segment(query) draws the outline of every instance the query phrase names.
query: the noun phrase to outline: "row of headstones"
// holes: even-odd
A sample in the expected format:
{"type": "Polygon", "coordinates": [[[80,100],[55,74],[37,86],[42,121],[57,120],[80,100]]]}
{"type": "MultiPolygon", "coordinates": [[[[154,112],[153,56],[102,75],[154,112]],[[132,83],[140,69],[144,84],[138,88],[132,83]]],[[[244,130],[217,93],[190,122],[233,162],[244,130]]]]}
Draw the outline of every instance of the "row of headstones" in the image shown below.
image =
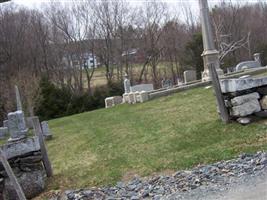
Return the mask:
{"type": "MultiPolygon", "coordinates": [[[[33,129],[32,117],[29,117],[25,119],[23,111],[19,110],[20,111],[12,112],[8,113],[8,119],[3,121],[3,127],[0,127],[0,139],[4,139],[10,135],[10,138],[7,140],[10,142],[19,140],[25,138],[27,134],[29,129],[33,129]]],[[[48,122],[44,120],[41,124],[42,131],[44,138],[48,140],[52,138],[52,134],[49,128],[48,122]]]]}
{"type": "MultiPolygon", "coordinates": [[[[124,93],[122,97],[120,96],[107,97],[105,100],[105,108],[109,108],[122,103],[130,103],[128,104],[142,103],[149,100],[149,96],[148,94],[149,92],[154,90],[153,84],[140,84],[132,86],[131,85],[130,81],[128,78],[127,74],[125,75],[124,84],[124,93]]],[[[193,81],[197,80],[196,75],[196,71],[192,70],[188,70],[184,72],[184,78],[185,84],[193,81]]],[[[173,84],[171,80],[167,79],[163,79],[161,83],[162,83],[162,88],[168,89],[169,88],[173,87],[173,84]]]]}

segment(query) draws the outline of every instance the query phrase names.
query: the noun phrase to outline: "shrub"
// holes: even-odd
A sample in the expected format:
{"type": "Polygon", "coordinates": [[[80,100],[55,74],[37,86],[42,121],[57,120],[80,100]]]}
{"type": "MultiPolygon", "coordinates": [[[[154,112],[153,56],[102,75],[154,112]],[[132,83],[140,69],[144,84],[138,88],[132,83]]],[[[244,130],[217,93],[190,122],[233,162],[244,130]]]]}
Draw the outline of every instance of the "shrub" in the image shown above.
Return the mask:
{"type": "Polygon", "coordinates": [[[119,83],[110,83],[106,86],[96,87],[91,97],[87,92],[81,92],[78,94],[73,92],[66,87],[61,88],[57,87],[46,78],[42,78],[40,82],[39,88],[39,92],[35,102],[35,114],[39,116],[41,120],[46,120],[65,116],[70,115],[101,108],[105,107],[104,99],[109,96],[121,95],[123,92],[123,86],[119,83]]]}

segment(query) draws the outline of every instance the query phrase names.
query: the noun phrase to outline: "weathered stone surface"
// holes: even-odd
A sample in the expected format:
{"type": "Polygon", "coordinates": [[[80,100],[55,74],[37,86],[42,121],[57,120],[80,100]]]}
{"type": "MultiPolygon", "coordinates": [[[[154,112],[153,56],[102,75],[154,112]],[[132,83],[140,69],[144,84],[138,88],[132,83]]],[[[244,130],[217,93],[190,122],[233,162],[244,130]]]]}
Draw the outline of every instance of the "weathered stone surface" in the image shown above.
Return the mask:
{"type": "Polygon", "coordinates": [[[153,84],[138,84],[140,85],[131,86],[130,89],[131,92],[137,92],[146,91],[148,92],[154,90],[153,84]]]}
{"type": "Polygon", "coordinates": [[[136,103],[135,94],[134,92],[130,92],[128,95],[129,99],[129,103],[134,104],[136,103]]]}
{"type": "Polygon", "coordinates": [[[124,91],[125,93],[129,93],[130,91],[131,84],[129,78],[128,80],[128,76],[126,74],[124,81],[124,91]]]}
{"type": "Polygon", "coordinates": [[[18,156],[19,156],[32,152],[41,150],[40,149],[39,141],[37,137],[32,137],[34,138],[27,138],[14,142],[6,144],[0,147],[5,153],[8,160],[9,159],[18,156]]]}
{"type": "Polygon", "coordinates": [[[261,111],[261,108],[258,100],[252,100],[250,101],[245,103],[241,105],[235,106],[231,108],[230,113],[233,116],[240,117],[244,117],[254,113],[257,112],[261,111]]]}
{"type": "MultiPolygon", "coordinates": [[[[16,176],[18,181],[20,184],[24,192],[27,199],[30,199],[37,196],[38,195],[45,190],[45,174],[43,170],[35,170],[37,171],[24,172],[19,174],[15,173],[16,176]]],[[[18,199],[15,191],[14,190],[13,186],[8,178],[6,179],[5,179],[4,195],[4,199],[7,199],[14,200],[18,199]]]]}
{"type": "Polygon", "coordinates": [[[136,100],[133,100],[137,103],[140,103],[141,101],[140,97],[140,93],[138,92],[134,92],[134,99],[136,100]]]}
{"type": "Polygon", "coordinates": [[[124,93],[123,96],[123,103],[129,103],[129,97],[128,93],[124,93]]]}
{"type": "Polygon", "coordinates": [[[170,175],[160,175],[144,178],[140,178],[136,177],[128,182],[119,182],[114,186],[98,188],[94,188],[71,190],[65,191],[63,196],[57,196],[61,200],[66,199],[70,200],[83,199],[136,199],[163,199],[169,195],[174,194],[177,196],[186,192],[191,192],[196,189],[208,185],[215,185],[220,188],[228,185],[232,182],[246,176],[253,176],[266,170],[267,166],[267,154],[264,152],[259,152],[255,154],[243,154],[235,159],[223,161],[208,165],[201,165],[189,171],[178,171],[170,175]]]}
{"type": "Polygon", "coordinates": [[[105,99],[105,108],[109,108],[114,106],[115,105],[114,101],[114,97],[109,97],[105,99]]]}
{"type": "Polygon", "coordinates": [[[8,113],[8,126],[11,138],[10,139],[11,141],[23,138],[25,137],[28,130],[27,130],[25,121],[23,112],[21,111],[18,111],[14,112],[8,113]]]}
{"type": "Polygon", "coordinates": [[[263,97],[260,101],[261,108],[264,110],[267,110],[267,95],[263,97]]]}
{"type": "Polygon", "coordinates": [[[197,80],[196,73],[196,71],[194,70],[186,70],[188,71],[184,71],[183,75],[184,73],[184,82],[186,83],[191,82],[197,80]]]}
{"type": "Polygon", "coordinates": [[[221,87],[223,93],[235,92],[244,90],[253,88],[267,85],[267,77],[252,78],[248,77],[250,78],[236,79],[225,79],[220,81],[221,87]]]}
{"type": "Polygon", "coordinates": [[[21,99],[18,87],[19,86],[15,85],[15,91],[16,97],[17,109],[18,111],[22,111],[22,106],[21,99]]]}
{"type": "Polygon", "coordinates": [[[114,96],[114,104],[117,105],[121,104],[123,101],[123,100],[122,96],[114,96]]]}
{"type": "Polygon", "coordinates": [[[236,67],[236,71],[242,70],[244,69],[248,69],[261,67],[261,64],[257,61],[246,61],[239,63],[236,67]]]}
{"type": "Polygon", "coordinates": [[[251,93],[246,95],[239,96],[232,99],[231,98],[231,103],[233,106],[237,106],[243,104],[252,100],[256,100],[260,98],[259,94],[257,92],[253,92],[255,93],[251,93]]]}
{"type": "Polygon", "coordinates": [[[142,103],[149,100],[148,92],[143,91],[141,92],[140,93],[140,102],[142,103]]]}
{"type": "Polygon", "coordinates": [[[237,122],[243,125],[246,125],[251,123],[251,119],[246,117],[242,118],[238,118],[237,121],[237,122]]]}
{"type": "Polygon", "coordinates": [[[43,135],[46,140],[48,140],[52,139],[52,133],[51,132],[47,121],[43,121],[42,123],[41,121],[41,124],[43,135]]]}
{"type": "Polygon", "coordinates": [[[0,139],[4,139],[8,134],[8,128],[6,127],[0,127],[0,139]]]}

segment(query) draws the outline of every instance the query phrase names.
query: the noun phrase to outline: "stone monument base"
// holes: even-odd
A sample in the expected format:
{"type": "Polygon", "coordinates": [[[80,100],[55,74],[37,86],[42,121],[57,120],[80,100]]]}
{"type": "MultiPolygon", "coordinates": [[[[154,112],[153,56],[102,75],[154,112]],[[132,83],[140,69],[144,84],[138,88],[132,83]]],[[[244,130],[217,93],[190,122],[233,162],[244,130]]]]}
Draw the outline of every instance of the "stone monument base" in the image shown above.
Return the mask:
{"type": "MultiPolygon", "coordinates": [[[[211,76],[210,78],[209,70],[207,69],[203,71],[202,74],[202,82],[211,81],[211,76]]],[[[216,69],[216,71],[218,75],[219,76],[225,75],[224,74],[224,73],[222,69],[216,69]]]]}

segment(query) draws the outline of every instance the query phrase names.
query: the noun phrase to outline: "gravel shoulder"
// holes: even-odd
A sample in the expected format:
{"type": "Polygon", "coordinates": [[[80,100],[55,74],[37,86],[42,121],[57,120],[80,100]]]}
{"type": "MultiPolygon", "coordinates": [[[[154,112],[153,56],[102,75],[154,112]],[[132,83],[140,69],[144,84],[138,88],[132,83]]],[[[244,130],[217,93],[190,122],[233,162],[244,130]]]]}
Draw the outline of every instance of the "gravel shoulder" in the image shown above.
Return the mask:
{"type": "Polygon", "coordinates": [[[172,175],[168,176],[157,176],[145,178],[141,178],[137,177],[128,182],[119,182],[114,186],[110,187],[82,189],[65,191],[62,195],[50,198],[54,200],[87,200],[96,199],[100,200],[104,199],[113,200],[136,200],[140,199],[165,200],[240,200],[263,200],[267,199],[267,152],[259,152],[255,154],[243,154],[233,160],[222,161],[208,165],[199,166],[190,170],[182,171],[178,171],[172,175]]]}
{"type": "Polygon", "coordinates": [[[205,187],[200,187],[194,190],[188,192],[182,193],[178,192],[161,199],[168,200],[224,200],[267,200],[267,167],[262,170],[255,174],[251,175],[245,175],[240,178],[235,179],[231,184],[225,186],[216,184],[205,187]]]}

